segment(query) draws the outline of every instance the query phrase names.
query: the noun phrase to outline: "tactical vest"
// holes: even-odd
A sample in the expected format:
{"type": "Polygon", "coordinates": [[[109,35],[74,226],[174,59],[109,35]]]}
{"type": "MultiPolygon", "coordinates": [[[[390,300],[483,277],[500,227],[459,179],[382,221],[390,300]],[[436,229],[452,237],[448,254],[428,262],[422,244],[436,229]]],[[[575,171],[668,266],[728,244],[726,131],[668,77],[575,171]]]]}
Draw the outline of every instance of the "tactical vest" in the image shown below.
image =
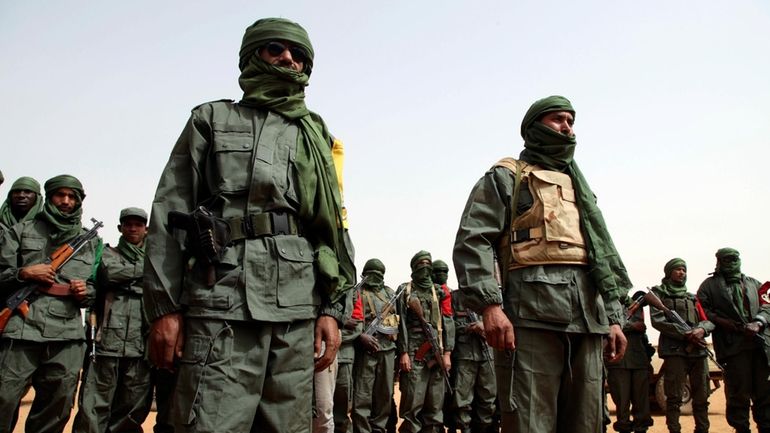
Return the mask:
{"type": "Polygon", "coordinates": [[[588,265],[584,238],[580,226],[580,218],[571,178],[567,174],[543,169],[512,158],[504,158],[496,163],[495,167],[504,167],[510,170],[515,178],[513,200],[518,201],[518,189],[523,185],[527,185],[534,201],[532,206],[520,215],[516,215],[517,203],[511,204],[512,218],[509,232],[504,236],[499,247],[500,252],[509,251],[510,255],[507,261],[507,269],[511,270],[534,265],[563,264],[588,265]]]}

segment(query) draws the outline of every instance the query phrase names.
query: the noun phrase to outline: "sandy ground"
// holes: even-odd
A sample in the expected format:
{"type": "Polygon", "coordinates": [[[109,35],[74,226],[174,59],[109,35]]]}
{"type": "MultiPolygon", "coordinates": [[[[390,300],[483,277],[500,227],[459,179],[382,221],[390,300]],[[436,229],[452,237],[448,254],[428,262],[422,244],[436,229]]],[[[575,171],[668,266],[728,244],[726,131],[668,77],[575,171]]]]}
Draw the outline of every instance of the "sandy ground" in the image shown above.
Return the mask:
{"type": "MultiPolygon", "coordinates": [[[[710,400],[710,410],[709,410],[711,426],[710,433],[729,433],[733,431],[727,424],[725,418],[725,406],[724,387],[721,387],[712,394],[710,400]]],[[[19,422],[13,433],[21,433],[24,431],[23,426],[34,395],[33,391],[29,391],[31,392],[23,399],[19,422]]],[[[666,433],[665,418],[662,412],[658,411],[653,413],[654,422],[654,426],[647,431],[650,433],[666,433]]],[[[688,415],[683,415],[680,420],[682,427],[682,431],[688,433],[694,431],[694,425],[692,416],[688,415]]],[[[155,412],[151,412],[143,427],[146,432],[151,432],[155,417],[155,412]]],[[[65,430],[67,432],[71,431],[72,423],[76,409],[75,409],[69,422],[65,430]]],[[[613,421],[615,420],[614,407],[610,398],[610,408],[612,412],[613,421]]],[[[751,427],[756,431],[755,426],[751,427]]]]}

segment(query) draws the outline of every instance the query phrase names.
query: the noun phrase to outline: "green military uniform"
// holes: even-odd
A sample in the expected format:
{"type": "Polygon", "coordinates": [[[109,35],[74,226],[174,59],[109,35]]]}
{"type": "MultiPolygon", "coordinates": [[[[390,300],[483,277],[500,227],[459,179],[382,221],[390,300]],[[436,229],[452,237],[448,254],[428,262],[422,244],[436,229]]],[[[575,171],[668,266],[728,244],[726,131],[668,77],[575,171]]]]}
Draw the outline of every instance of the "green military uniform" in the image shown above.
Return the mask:
{"type": "MultiPolygon", "coordinates": [[[[73,432],[141,432],[143,423],[149,412],[152,399],[152,392],[150,366],[145,357],[145,341],[149,325],[143,313],[142,297],[143,284],[144,245],[132,245],[122,236],[117,246],[105,248],[97,276],[97,301],[93,308],[96,312],[98,328],[96,335],[96,362],[89,363],[79,394],[79,409],[74,422],[73,432]]],[[[147,221],[147,214],[143,209],[128,208],[121,211],[120,218],[121,223],[129,216],[147,221]]]]}
{"type": "Polygon", "coordinates": [[[344,433],[350,431],[351,422],[350,413],[352,408],[354,381],[353,369],[355,354],[354,342],[362,331],[360,321],[354,327],[348,328],[347,324],[341,330],[341,344],[337,356],[338,367],[333,399],[333,408],[334,430],[337,433],[344,433]]]}
{"type": "MultiPolygon", "coordinates": [[[[646,432],[648,427],[652,426],[653,422],[650,412],[649,397],[650,352],[647,350],[652,349],[645,332],[643,308],[638,308],[622,328],[628,343],[624,358],[620,362],[607,364],[607,380],[611,396],[615,404],[617,420],[612,427],[619,432],[646,432]]],[[[631,299],[626,296],[623,300],[627,307],[632,303],[631,299]]]]}
{"type": "MultiPolygon", "coordinates": [[[[374,336],[379,346],[376,352],[370,353],[361,344],[357,344],[354,365],[354,382],[353,405],[351,416],[354,431],[358,433],[380,432],[384,433],[391,410],[394,382],[395,333],[390,335],[375,331],[374,336]]],[[[362,277],[366,279],[361,288],[361,295],[363,318],[363,329],[366,330],[374,319],[381,314],[383,308],[394,295],[393,290],[384,284],[385,266],[379,259],[370,259],[364,266],[362,277]]],[[[383,320],[385,326],[397,326],[397,317],[392,310],[383,320]]]]}
{"type": "MultiPolygon", "coordinates": [[[[57,271],[56,284],[68,286],[71,280],[86,281],[86,297],[79,301],[70,296],[51,295],[39,292],[32,296],[38,296],[30,305],[26,319],[15,311],[9,320],[0,341],[0,430],[9,432],[14,412],[29,384],[35,389],[35,398],[24,428],[26,432],[62,431],[70,415],[84,353],[84,331],[80,309],[91,304],[94,295],[93,274],[98,263],[101,247],[100,239],[94,238],[57,271]]],[[[84,196],[82,185],[73,176],[61,175],[48,180],[45,185],[47,197],[44,210],[33,219],[14,226],[5,232],[0,243],[0,294],[5,298],[30,283],[18,279],[21,268],[42,263],[59,247],[84,232],[80,222],[82,210],[80,205],[84,196]],[[64,215],[50,201],[51,195],[61,188],[70,188],[75,191],[79,202],[73,212],[64,215]]]]}
{"type": "MultiPolygon", "coordinates": [[[[664,389],[666,396],[666,423],[670,432],[678,432],[682,429],[679,420],[683,386],[689,378],[696,433],[707,433],[710,425],[708,418],[708,401],[709,387],[707,354],[705,350],[694,347],[686,335],[687,329],[667,319],[663,311],[651,307],[651,320],[653,327],[660,331],[658,346],[658,356],[665,360],[663,371],[665,376],[664,389]]],[[[678,267],[686,267],[684,260],[676,258],[669,261],[664,268],[664,277],[661,284],[651,289],[671,311],[676,311],[691,328],[701,327],[707,332],[713,327],[710,323],[699,318],[695,306],[695,296],[687,291],[685,283],[677,284],[670,279],[672,270],[678,267]]]]}
{"type": "Polygon", "coordinates": [[[574,136],[557,132],[539,121],[547,113],[557,111],[575,112],[569,101],[562,97],[553,96],[536,102],[528,111],[522,123],[521,131],[526,144],[518,163],[503,162],[489,170],[474,186],[462,216],[455,243],[453,260],[465,306],[479,312],[490,305],[500,304],[514,327],[516,350],[495,353],[497,387],[502,416],[502,430],[519,432],[564,431],[594,433],[601,430],[603,397],[602,368],[602,337],[609,332],[609,326],[623,321],[619,295],[631,286],[625,268],[616,251],[592,192],[572,157],[576,143],[574,136]],[[536,259],[520,263],[512,255],[512,249],[522,252],[521,245],[534,251],[544,246],[559,251],[583,252],[583,260],[536,259]],[[512,225],[512,219],[534,215],[534,211],[543,211],[543,197],[546,192],[556,201],[547,203],[554,212],[541,222],[547,226],[512,225]],[[567,228],[560,225],[561,212],[568,204],[577,211],[567,228]],[[582,239],[583,245],[560,240],[559,229],[582,239]],[[500,258],[503,281],[502,294],[495,276],[495,259],[500,258]],[[524,183],[523,166],[544,186],[535,188],[534,178],[524,183]],[[566,173],[569,185],[553,184],[547,182],[566,173]]]}
{"type": "Polygon", "coordinates": [[[18,223],[33,219],[43,208],[43,200],[40,189],[40,184],[34,179],[30,177],[21,177],[12,184],[6,199],[0,207],[0,234],[5,230],[18,223]],[[36,196],[36,203],[23,215],[18,216],[13,213],[11,202],[11,196],[13,191],[24,190],[35,192],[36,196]]]}
{"type": "Polygon", "coordinates": [[[739,252],[730,248],[722,248],[717,253],[717,267],[713,275],[705,280],[698,290],[697,297],[708,319],[716,325],[712,338],[717,359],[725,368],[726,417],[729,425],[739,433],[750,432],[749,409],[753,402],[752,413],[760,433],[770,433],[770,368],[768,364],[768,351],[770,347],[770,331],[768,324],[770,317],[770,306],[767,292],[759,293],[760,282],[741,273],[739,252]],[[756,327],[754,331],[749,331],[752,326],[756,327]]]}
{"type": "Polygon", "coordinates": [[[452,407],[456,419],[455,427],[463,432],[486,432],[493,423],[493,418],[495,410],[496,386],[493,355],[482,335],[472,333],[467,329],[474,321],[478,321],[479,317],[471,317],[476,313],[466,309],[461,300],[462,294],[454,293],[452,297],[452,307],[454,315],[455,329],[455,345],[452,356],[453,360],[452,367],[455,372],[454,377],[454,393],[452,407]]]}
{"type": "Polygon", "coordinates": [[[437,336],[440,354],[452,351],[454,343],[454,328],[451,312],[442,311],[440,303],[446,296],[441,288],[431,281],[431,265],[419,264],[423,259],[431,260],[429,252],[420,251],[411,259],[412,281],[403,284],[404,293],[397,302],[397,308],[400,318],[399,332],[396,344],[398,354],[408,354],[411,365],[411,372],[401,371],[399,380],[401,392],[401,399],[399,410],[402,421],[398,432],[409,433],[436,431],[442,427],[443,419],[442,411],[445,389],[444,372],[438,363],[432,365],[434,347],[426,353],[423,359],[419,359],[418,351],[430,342],[415,311],[407,306],[410,299],[420,300],[424,317],[437,336]]]}
{"type": "Polygon", "coordinates": [[[332,138],[320,117],[305,108],[304,93],[312,66],[313,50],[304,28],[285,19],[261,19],[247,29],[241,49],[240,80],[245,97],[238,103],[223,100],[196,106],[162,173],[151,213],[145,267],[144,305],[150,321],[166,314],[183,311],[185,316],[185,343],[177,378],[173,415],[180,431],[244,431],[254,427],[262,431],[305,432],[311,428],[314,324],[320,313],[341,321],[345,303],[343,289],[356,279],[351,250],[343,228],[340,193],[331,152],[332,138]],[[229,225],[230,238],[215,240],[227,246],[209,267],[203,254],[193,254],[197,234],[188,232],[186,246],[184,232],[167,225],[169,211],[190,212],[202,205],[229,225]],[[267,63],[259,57],[259,48],[274,40],[288,41],[308,54],[303,72],[267,63]]]}

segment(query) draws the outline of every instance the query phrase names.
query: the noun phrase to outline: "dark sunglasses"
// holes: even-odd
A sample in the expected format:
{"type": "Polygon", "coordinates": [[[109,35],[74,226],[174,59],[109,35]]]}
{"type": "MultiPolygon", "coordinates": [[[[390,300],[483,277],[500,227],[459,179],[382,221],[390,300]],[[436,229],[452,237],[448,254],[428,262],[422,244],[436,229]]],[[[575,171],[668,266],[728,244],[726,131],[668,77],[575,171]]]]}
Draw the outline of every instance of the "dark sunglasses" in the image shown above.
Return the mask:
{"type": "Polygon", "coordinates": [[[303,49],[295,46],[290,47],[285,44],[281,42],[275,41],[270,41],[262,48],[266,49],[269,54],[276,57],[282,55],[287,49],[295,62],[306,63],[308,57],[303,49]]]}

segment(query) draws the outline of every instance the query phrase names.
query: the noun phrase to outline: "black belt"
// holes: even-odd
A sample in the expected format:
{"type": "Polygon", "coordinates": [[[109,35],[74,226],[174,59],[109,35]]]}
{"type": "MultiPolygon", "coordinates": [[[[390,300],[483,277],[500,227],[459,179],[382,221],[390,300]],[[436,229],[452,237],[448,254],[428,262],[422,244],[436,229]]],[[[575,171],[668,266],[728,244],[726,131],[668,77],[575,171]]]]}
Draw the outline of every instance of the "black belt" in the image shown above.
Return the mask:
{"type": "Polygon", "coordinates": [[[231,218],[227,220],[230,230],[231,241],[235,241],[243,239],[252,239],[264,236],[283,235],[302,235],[300,223],[293,214],[282,212],[262,212],[264,213],[250,214],[244,217],[231,218]]]}
{"type": "Polygon", "coordinates": [[[518,243],[528,241],[532,239],[537,239],[543,237],[544,230],[542,226],[541,227],[527,228],[514,231],[512,236],[511,243],[518,243]]]}

